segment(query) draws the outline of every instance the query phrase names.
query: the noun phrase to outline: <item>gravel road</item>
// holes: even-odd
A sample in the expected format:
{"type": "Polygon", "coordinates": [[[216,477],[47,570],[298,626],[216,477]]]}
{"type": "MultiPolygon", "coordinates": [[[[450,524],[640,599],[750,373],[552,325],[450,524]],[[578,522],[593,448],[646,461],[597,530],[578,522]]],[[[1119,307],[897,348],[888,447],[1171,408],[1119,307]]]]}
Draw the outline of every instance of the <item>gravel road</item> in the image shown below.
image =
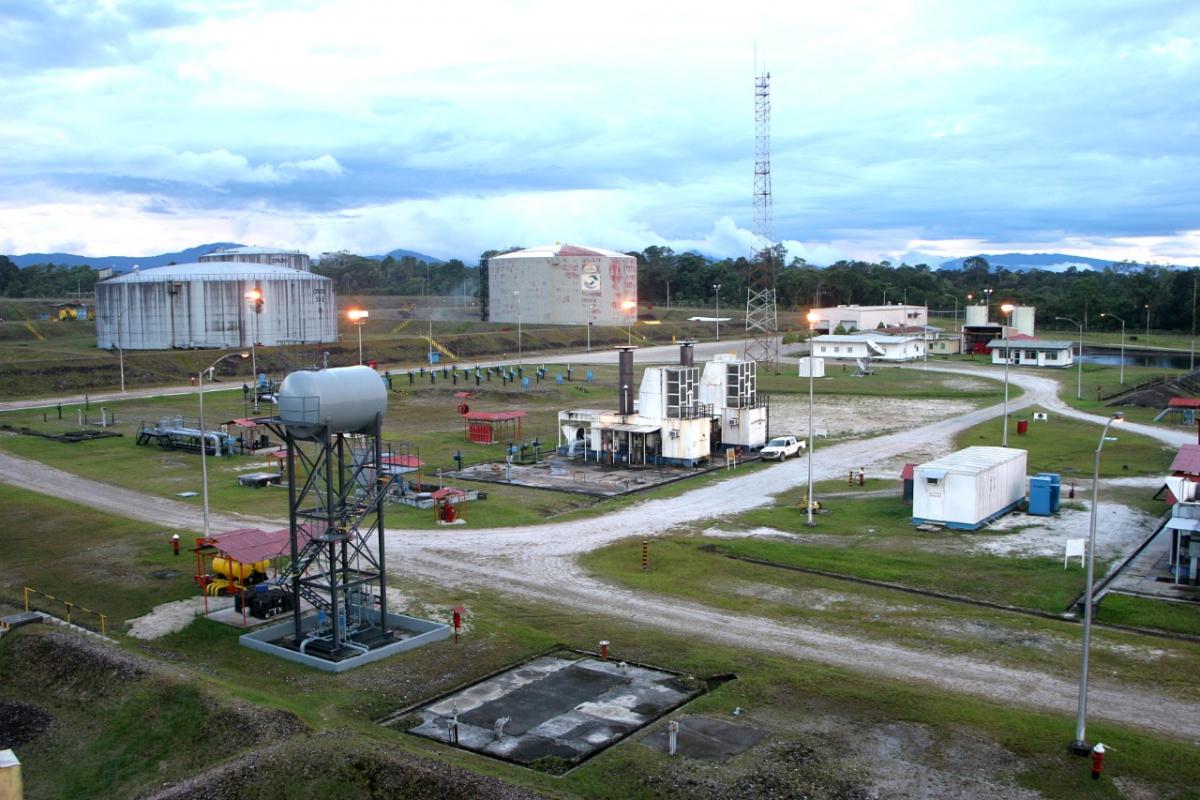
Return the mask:
{"type": "MultiPolygon", "coordinates": [[[[977,656],[937,656],[916,648],[714,609],[700,604],[617,587],[591,577],[577,566],[577,556],[631,535],[654,537],[682,524],[732,514],[770,503],[773,495],[801,484],[807,477],[807,459],[801,458],[665,499],[648,500],[601,517],[532,527],[484,530],[446,528],[435,531],[388,531],[389,562],[404,565],[403,572],[447,586],[485,587],[567,608],[606,614],[667,632],[866,672],[884,678],[919,682],[996,701],[1063,713],[1075,711],[1076,683],[1039,672],[996,665],[982,652],[977,656]]],[[[172,500],[155,498],[86,479],[27,460],[0,454],[0,480],[80,502],[107,512],[171,527],[197,529],[200,521],[200,510],[172,500]]],[[[954,433],[1002,414],[998,405],[875,438],[816,448],[813,474],[818,480],[844,476],[846,468],[880,464],[917,448],[949,450],[954,433]]],[[[1090,715],[1200,741],[1200,705],[1123,686],[1094,675],[1089,698],[1090,715]]],[[[1102,424],[1105,418],[1074,411],[1057,399],[1058,384],[1049,378],[1013,371],[1009,380],[1025,392],[1009,404],[1010,413],[1035,404],[1067,416],[1102,424]]],[[[287,522],[232,515],[211,516],[214,531],[246,526],[281,527],[287,522]]],[[[1175,446],[1191,440],[1191,435],[1130,424],[1130,429],[1175,446]]],[[[929,371],[997,379],[997,374],[985,368],[928,366],[929,371]]]]}

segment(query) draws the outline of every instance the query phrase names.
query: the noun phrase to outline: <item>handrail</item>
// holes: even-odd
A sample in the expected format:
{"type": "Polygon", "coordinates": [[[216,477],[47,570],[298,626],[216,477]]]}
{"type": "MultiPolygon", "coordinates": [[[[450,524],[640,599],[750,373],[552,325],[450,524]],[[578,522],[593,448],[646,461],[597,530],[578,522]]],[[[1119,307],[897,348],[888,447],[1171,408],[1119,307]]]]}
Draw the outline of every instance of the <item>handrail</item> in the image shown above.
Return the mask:
{"type": "Polygon", "coordinates": [[[99,619],[101,635],[106,635],[107,615],[95,611],[83,606],[26,586],[23,590],[24,598],[24,607],[26,612],[31,611],[30,597],[31,593],[44,597],[52,601],[64,603],[66,610],[66,623],[75,624],[72,620],[72,610],[78,610],[95,616],[99,619]]]}

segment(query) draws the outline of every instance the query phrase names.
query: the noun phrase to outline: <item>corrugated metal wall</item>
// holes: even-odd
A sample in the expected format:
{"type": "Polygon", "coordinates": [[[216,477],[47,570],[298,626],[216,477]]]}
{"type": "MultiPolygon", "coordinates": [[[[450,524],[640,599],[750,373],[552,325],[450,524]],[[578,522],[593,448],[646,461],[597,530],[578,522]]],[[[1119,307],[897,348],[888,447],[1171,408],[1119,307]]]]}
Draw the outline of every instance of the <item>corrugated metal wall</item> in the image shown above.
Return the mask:
{"type": "Polygon", "coordinates": [[[629,313],[620,307],[625,300],[637,301],[637,261],[630,256],[610,257],[597,255],[517,258],[497,258],[489,261],[489,321],[511,323],[518,322],[518,300],[513,291],[519,292],[520,320],[524,323],[565,324],[626,325],[636,320],[636,309],[629,313]]]}
{"type": "Polygon", "coordinates": [[[337,313],[332,280],[309,273],[298,273],[294,276],[283,277],[169,280],[121,282],[115,281],[97,283],[97,346],[104,349],[118,347],[118,316],[120,320],[120,344],[126,349],[213,348],[249,347],[254,341],[265,346],[336,341],[337,313]],[[245,293],[255,287],[263,294],[262,312],[256,315],[253,305],[245,299],[245,293]]]}

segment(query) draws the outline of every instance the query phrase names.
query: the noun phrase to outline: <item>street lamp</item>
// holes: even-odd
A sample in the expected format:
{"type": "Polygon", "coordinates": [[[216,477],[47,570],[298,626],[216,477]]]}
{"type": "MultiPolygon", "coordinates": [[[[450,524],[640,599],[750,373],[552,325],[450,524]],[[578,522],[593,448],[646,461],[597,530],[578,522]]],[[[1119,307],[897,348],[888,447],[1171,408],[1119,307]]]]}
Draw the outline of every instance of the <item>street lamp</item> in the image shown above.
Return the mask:
{"type": "Polygon", "coordinates": [[[1119,383],[1123,386],[1125,382],[1124,380],[1125,338],[1125,321],[1121,318],[1109,313],[1100,313],[1100,318],[1109,317],[1120,322],[1121,326],[1120,358],[1119,383]]]}
{"type": "Polygon", "coordinates": [[[807,463],[808,469],[808,483],[806,509],[806,525],[812,528],[815,524],[813,517],[813,487],[813,450],[814,446],[813,417],[813,407],[814,403],[813,386],[815,366],[813,341],[816,323],[820,316],[815,310],[811,310],[805,315],[809,325],[809,406],[807,463]]]}
{"type": "Polygon", "coordinates": [[[347,310],[346,315],[348,320],[357,326],[358,332],[358,362],[361,366],[364,362],[363,358],[362,337],[362,328],[369,316],[369,311],[364,309],[352,308],[347,310]]]}
{"type": "Polygon", "coordinates": [[[120,383],[120,391],[124,394],[126,390],[123,356],[123,342],[121,325],[123,316],[126,310],[121,295],[118,295],[119,308],[117,318],[117,339],[119,355],[120,383]]]}
{"type": "Polygon", "coordinates": [[[990,321],[990,297],[994,290],[989,288],[982,289],[984,295],[985,309],[985,323],[990,321]]]}
{"type": "Polygon", "coordinates": [[[519,365],[523,364],[522,343],[521,309],[520,298],[520,292],[514,289],[513,294],[516,299],[518,328],[518,363],[519,365]]]}
{"type": "Polygon", "coordinates": [[[1077,754],[1087,754],[1091,749],[1085,740],[1088,665],[1093,604],[1094,556],[1096,541],[1099,474],[1101,452],[1111,424],[1124,422],[1124,414],[1116,411],[1106,423],[1095,451],[1089,538],[1086,568],[1086,582],[1084,596],[1084,621],[1082,647],[1080,680],[1075,737],[1074,741],[1070,744],[1070,749],[1077,754]]]}
{"type": "Polygon", "coordinates": [[[1082,398],[1082,346],[1083,328],[1082,324],[1070,318],[1062,317],[1055,317],[1056,320],[1066,321],[1076,325],[1079,330],[1079,338],[1077,364],[1077,400],[1082,398]]]}
{"type": "Polygon", "coordinates": [[[632,300],[624,300],[620,306],[625,313],[627,318],[627,344],[631,346],[631,334],[632,324],[637,303],[632,300]]]}
{"type": "MultiPolygon", "coordinates": [[[[255,314],[253,319],[252,347],[251,351],[253,382],[257,381],[258,375],[256,363],[256,346],[258,335],[258,319],[263,307],[263,295],[260,289],[256,287],[245,292],[245,299],[253,305],[255,314]]],[[[259,398],[256,390],[254,394],[254,412],[259,412],[259,398]]]]}
{"type": "Polygon", "coordinates": [[[219,358],[206,368],[198,373],[197,380],[197,386],[199,402],[199,426],[202,472],[203,534],[206,539],[209,535],[208,484],[206,462],[206,454],[207,448],[204,418],[203,387],[204,373],[209,373],[211,383],[211,375],[216,366],[225,360],[233,357],[248,358],[251,354],[244,352],[238,353],[229,353],[219,358]]]}
{"type": "Polygon", "coordinates": [[[1149,344],[1150,326],[1150,315],[1151,305],[1147,304],[1143,307],[1145,308],[1146,324],[1146,330],[1145,337],[1147,346],[1149,344]]]}
{"type": "Polygon", "coordinates": [[[1004,427],[1002,437],[1002,447],[1008,447],[1008,417],[1009,385],[1008,381],[1009,365],[1011,358],[1011,350],[1009,344],[1009,329],[1011,321],[1011,314],[1015,307],[1012,303],[1005,303],[1000,307],[1006,316],[1006,323],[1004,329],[1004,415],[1004,427]]]}
{"type": "Polygon", "coordinates": [[[716,311],[715,315],[716,325],[716,341],[719,342],[719,325],[720,321],[719,316],[719,291],[721,287],[721,284],[713,284],[715,296],[715,305],[716,311]]]}

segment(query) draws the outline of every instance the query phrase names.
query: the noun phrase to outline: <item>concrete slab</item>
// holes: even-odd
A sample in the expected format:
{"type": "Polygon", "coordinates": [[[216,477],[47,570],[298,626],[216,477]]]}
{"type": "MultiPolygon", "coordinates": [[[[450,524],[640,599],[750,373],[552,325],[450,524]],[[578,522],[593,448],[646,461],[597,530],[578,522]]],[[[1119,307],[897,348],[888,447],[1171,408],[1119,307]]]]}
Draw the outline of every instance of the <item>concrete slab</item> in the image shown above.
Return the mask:
{"type": "Polygon", "coordinates": [[[698,682],[688,682],[675,673],[586,657],[559,655],[541,657],[431,702],[413,712],[421,715],[421,723],[407,729],[410,733],[524,765],[547,768],[573,766],[682,705],[702,691],[698,682]],[[497,720],[504,720],[497,736],[497,720]]]}
{"type": "MultiPolygon", "coordinates": [[[[690,715],[678,719],[679,724],[676,753],[685,757],[702,760],[723,761],[756,745],[766,737],[766,732],[748,726],[735,724],[714,718],[690,715]]],[[[641,744],[663,753],[669,752],[669,731],[664,728],[642,738],[641,744]]]]}
{"type": "Polygon", "coordinates": [[[665,465],[659,466],[633,467],[612,466],[549,455],[536,464],[511,466],[511,481],[508,467],[503,464],[479,464],[456,471],[443,473],[442,477],[555,490],[598,496],[616,496],[644,490],[702,474],[717,469],[724,469],[724,463],[692,468],[665,465]]]}

